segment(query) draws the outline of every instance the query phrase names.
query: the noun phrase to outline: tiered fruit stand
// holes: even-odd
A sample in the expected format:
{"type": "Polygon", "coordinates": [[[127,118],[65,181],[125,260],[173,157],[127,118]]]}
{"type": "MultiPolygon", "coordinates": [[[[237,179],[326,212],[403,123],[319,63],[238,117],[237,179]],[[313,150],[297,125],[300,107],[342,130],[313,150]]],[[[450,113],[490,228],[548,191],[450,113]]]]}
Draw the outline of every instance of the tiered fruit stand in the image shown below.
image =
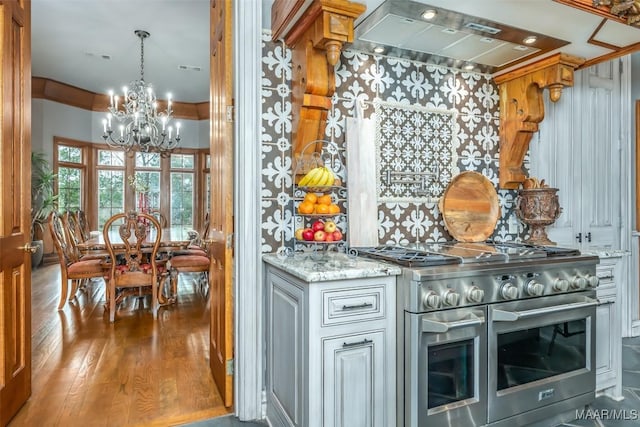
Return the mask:
{"type": "Polygon", "coordinates": [[[300,177],[313,168],[324,165],[335,175],[342,165],[337,145],[330,141],[311,141],[301,152],[307,152],[306,148],[312,145],[322,144],[322,150],[309,155],[305,159],[301,156],[296,159],[292,197],[293,202],[292,229],[293,244],[287,255],[292,256],[297,254],[304,255],[308,254],[313,257],[320,257],[329,250],[354,254],[347,248],[346,235],[348,226],[346,212],[344,212],[344,203],[347,197],[347,189],[342,185],[342,181],[337,176],[333,185],[307,185],[301,186],[296,183],[296,177],[300,177]],[[296,238],[296,230],[311,228],[316,221],[334,221],[342,235],[339,240],[328,241],[308,240],[296,238]],[[331,205],[342,206],[339,210],[327,213],[318,213],[315,209],[311,212],[300,213],[300,207],[308,193],[313,193],[319,198],[327,195],[331,195],[331,205]]]}

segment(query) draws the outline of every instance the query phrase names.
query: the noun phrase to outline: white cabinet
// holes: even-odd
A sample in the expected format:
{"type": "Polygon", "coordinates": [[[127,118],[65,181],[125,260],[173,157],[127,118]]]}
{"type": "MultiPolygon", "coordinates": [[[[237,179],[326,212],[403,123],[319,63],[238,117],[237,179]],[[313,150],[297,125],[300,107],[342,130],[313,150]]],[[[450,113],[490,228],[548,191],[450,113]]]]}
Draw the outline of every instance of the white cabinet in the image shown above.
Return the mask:
{"type": "Polygon", "coordinates": [[[266,311],[267,333],[267,370],[266,375],[267,417],[272,426],[304,426],[385,427],[395,424],[395,276],[307,283],[271,265],[266,265],[267,303],[266,311]]]}
{"type": "Polygon", "coordinates": [[[621,153],[622,123],[630,105],[624,106],[621,85],[621,73],[624,62],[620,58],[575,72],[574,86],[563,90],[561,99],[554,104],[545,96],[545,118],[541,124],[538,135],[533,138],[530,147],[530,175],[545,179],[550,186],[559,188],[558,196],[563,212],[553,226],[546,228],[550,239],[561,246],[570,246],[584,250],[594,247],[621,249],[621,192],[625,185],[622,181],[628,179],[627,174],[621,172],[621,153]]]}
{"type": "Polygon", "coordinates": [[[601,394],[606,394],[615,399],[622,399],[621,370],[621,351],[622,345],[621,334],[620,301],[617,296],[618,285],[621,278],[621,270],[622,258],[617,257],[613,258],[603,258],[597,268],[597,274],[600,280],[599,284],[596,290],[599,303],[596,312],[596,393],[601,394]]]}

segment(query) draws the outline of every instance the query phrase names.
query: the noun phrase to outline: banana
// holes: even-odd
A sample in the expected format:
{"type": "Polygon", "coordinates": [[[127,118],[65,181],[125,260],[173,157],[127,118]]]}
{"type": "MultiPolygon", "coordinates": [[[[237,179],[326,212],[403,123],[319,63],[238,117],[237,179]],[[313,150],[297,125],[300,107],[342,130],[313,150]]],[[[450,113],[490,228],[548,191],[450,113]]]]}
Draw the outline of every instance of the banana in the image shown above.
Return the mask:
{"type": "Polygon", "coordinates": [[[335,182],[335,177],[332,171],[327,168],[328,173],[329,177],[328,181],[326,185],[328,186],[332,186],[335,182]]]}
{"type": "Polygon", "coordinates": [[[317,186],[323,186],[327,185],[324,183],[327,181],[328,177],[327,171],[325,167],[322,167],[321,169],[321,173],[316,181],[314,185],[317,186]]]}
{"type": "Polygon", "coordinates": [[[318,178],[315,177],[321,172],[321,168],[317,167],[312,169],[302,178],[298,184],[300,186],[310,186],[314,185],[314,181],[318,178]]]}

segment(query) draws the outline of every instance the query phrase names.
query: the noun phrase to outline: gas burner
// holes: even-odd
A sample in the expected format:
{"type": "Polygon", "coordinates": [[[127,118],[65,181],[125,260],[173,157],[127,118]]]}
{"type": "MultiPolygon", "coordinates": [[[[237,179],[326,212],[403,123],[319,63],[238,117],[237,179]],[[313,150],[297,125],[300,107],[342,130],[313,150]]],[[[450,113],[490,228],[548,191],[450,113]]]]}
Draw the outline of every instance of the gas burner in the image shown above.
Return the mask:
{"type": "Polygon", "coordinates": [[[549,246],[535,245],[523,243],[511,242],[493,242],[492,244],[506,248],[516,249],[524,251],[527,250],[535,252],[540,252],[546,254],[543,256],[549,257],[580,256],[580,250],[573,248],[566,248],[553,246],[549,246]]]}

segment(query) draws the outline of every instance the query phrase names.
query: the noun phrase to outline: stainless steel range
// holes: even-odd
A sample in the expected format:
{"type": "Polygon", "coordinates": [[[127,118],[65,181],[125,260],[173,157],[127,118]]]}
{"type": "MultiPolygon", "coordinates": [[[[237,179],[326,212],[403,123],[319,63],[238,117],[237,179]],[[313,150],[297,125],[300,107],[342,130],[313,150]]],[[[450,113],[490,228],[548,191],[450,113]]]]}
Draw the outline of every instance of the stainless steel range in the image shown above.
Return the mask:
{"type": "Polygon", "coordinates": [[[360,248],[360,254],[402,265],[404,271],[397,284],[398,321],[398,425],[415,427],[452,426],[522,426],[583,406],[595,398],[595,316],[597,301],[595,297],[597,257],[582,255],[575,249],[531,246],[509,243],[455,243],[433,244],[421,243],[402,247],[360,248]]]}

